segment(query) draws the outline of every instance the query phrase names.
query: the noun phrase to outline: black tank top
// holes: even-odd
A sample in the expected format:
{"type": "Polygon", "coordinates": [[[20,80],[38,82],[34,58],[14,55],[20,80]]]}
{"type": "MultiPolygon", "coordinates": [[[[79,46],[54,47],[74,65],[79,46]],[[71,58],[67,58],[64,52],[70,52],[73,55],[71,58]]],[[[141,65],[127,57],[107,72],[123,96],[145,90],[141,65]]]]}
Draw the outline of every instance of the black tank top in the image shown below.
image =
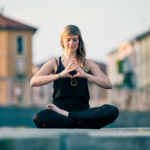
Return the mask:
{"type": "MultiPolygon", "coordinates": [[[[53,94],[53,103],[56,104],[56,102],[59,106],[59,104],[64,105],[68,104],[68,101],[73,106],[73,102],[75,105],[74,107],[77,111],[77,107],[83,106],[81,107],[83,108],[89,108],[89,102],[90,96],[88,87],[87,80],[86,78],[76,77],[77,84],[76,86],[72,86],[71,83],[71,78],[69,77],[65,77],[67,78],[60,78],[54,81],[53,86],[54,91],[53,94]],[[64,101],[62,100],[65,99],[64,101]]],[[[61,62],[61,57],[59,57],[59,65],[57,64],[57,69],[56,74],[61,73],[65,68],[61,62]]],[[[73,107],[72,108],[71,110],[73,110],[73,107]]],[[[57,59],[56,62],[57,63],[57,59]]],[[[66,105],[65,107],[67,107],[66,105]]],[[[67,108],[66,109],[67,111],[67,108]]]]}

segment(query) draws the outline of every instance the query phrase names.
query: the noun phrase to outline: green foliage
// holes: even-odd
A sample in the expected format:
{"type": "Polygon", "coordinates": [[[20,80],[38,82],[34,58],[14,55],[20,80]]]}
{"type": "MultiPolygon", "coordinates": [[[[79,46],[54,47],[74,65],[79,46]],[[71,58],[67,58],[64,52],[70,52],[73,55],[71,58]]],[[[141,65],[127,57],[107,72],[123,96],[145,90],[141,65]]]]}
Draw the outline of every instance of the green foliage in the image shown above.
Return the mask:
{"type": "Polygon", "coordinates": [[[121,89],[122,85],[122,83],[118,84],[113,85],[114,88],[121,89]]]}
{"type": "Polygon", "coordinates": [[[118,60],[116,63],[118,71],[118,73],[123,73],[123,67],[122,64],[123,66],[123,61],[122,60],[118,60]]]}
{"type": "Polygon", "coordinates": [[[5,138],[7,139],[1,139],[0,142],[0,149],[3,150],[13,150],[14,148],[14,140],[10,138],[5,138]]]}

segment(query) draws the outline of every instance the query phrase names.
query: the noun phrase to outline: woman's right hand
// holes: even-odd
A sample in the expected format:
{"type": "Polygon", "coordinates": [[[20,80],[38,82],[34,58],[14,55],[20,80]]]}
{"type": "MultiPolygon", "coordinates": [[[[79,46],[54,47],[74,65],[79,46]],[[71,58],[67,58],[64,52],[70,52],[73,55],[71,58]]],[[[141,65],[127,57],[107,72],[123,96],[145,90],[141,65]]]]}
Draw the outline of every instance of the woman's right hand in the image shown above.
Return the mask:
{"type": "Polygon", "coordinates": [[[74,66],[72,69],[71,66],[74,62],[73,63],[73,59],[64,70],[60,73],[60,77],[63,78],[69,77],[72,78],[74,77],[68,73],[74,70],[76,70],[75,65],[74,66]],[[71,69],[70,70],[70,68],[71,68],[71,69]]]}

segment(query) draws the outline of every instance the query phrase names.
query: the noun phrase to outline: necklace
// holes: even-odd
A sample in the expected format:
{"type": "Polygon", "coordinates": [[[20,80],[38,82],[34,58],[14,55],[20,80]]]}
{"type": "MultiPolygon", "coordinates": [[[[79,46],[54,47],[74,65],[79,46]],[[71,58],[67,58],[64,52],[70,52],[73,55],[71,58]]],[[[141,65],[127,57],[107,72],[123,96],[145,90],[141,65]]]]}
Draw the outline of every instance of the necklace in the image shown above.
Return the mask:
{"type": "MultiPolygon", "coordinates": [[[[76,77],[72,79],[71,80],[70,82],[72,86],[76,86],[77,85],[76,77]],[[74,81],[73,80],[74,79],[74,81]],[[76,82],[74,83],[74,82],[76,82]]],[[[78,72],[76,70],[74,71],[69,72],[70,75],[74,75],[75,74],[78,72]]],[[[67,58],[64,56],[64,54],[62,56],[64,56],[65,59],[67,58]]],[[[65,61],[63,60],[63,62],[65,61]]]]}

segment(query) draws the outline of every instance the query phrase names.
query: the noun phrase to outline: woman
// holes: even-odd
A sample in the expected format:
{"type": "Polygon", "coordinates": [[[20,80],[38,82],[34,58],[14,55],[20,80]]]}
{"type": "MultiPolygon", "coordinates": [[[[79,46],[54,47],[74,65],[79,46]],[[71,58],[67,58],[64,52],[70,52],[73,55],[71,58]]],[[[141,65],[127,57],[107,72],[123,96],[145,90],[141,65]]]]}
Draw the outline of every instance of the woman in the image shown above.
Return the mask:
{"type": "Polygon", "coordinates": [[[38,112],[34,115],[33,120],[35,124],[38,128],[88,128],[99,129],[113,122],[118,116],[119,112],[117,107],[107,104],[103,105],[99,107],[90,108],[89,101],[90,97],[88,88],[87,81],[88,80],[96,84],[100,87],[107,89],[111,89],[112,87],[111,81],[109,79],[100,69],[94,62],[88,59],[85,59],[86,53],[83,40],[82,39],[81,33],[78,27],[73,25],[69,25],[64,28],[60,37],[60,42],[63,49],[65,50],[63,56],[59,57],[60,58],[50,60],[44,64],[42,68],[34,75],[30,82],[30,86],[40,86],[54,81],[53,88],[54,88],[53,97],[53,104],[48,104],[45,109],[38,112]]]}

